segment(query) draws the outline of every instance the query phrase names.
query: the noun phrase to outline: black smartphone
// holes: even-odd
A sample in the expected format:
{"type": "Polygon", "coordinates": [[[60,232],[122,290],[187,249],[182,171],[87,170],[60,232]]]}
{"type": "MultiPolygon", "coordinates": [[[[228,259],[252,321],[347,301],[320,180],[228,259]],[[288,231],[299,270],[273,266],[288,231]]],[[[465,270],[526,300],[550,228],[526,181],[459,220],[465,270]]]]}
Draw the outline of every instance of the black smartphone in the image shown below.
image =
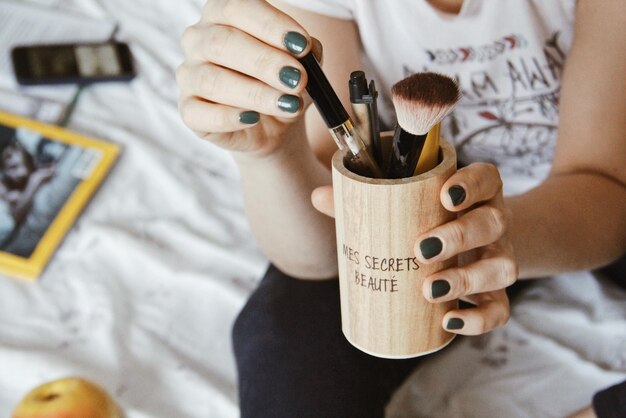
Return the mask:
{"type": "Polygon", "coordinates": [[[14,70],[18,83],[22,85],[41,85],[73,83],[78,84],[87,84],[104,81],[130,81],[136,74],[130,49],[126,43],[116,42],[100,43],[58,44],[20,46],[13,48],[11,54],[14,70]]]}

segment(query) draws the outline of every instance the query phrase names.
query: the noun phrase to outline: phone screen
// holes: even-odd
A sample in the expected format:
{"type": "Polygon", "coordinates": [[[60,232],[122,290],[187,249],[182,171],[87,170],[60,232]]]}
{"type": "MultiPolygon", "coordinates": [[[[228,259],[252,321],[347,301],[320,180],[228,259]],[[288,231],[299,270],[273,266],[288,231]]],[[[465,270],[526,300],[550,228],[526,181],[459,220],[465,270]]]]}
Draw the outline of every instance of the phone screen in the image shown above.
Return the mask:
{"type": "Polygon", "coordinates": [[[110,44],[92,46],[64,46],[45,48],[29,48],[26,53],[27,63],[33,78],[52,78],[76,75],[80,77],[103,77],[121,74],[121,66],[115,47],[110,44]]]}
{"type": "Polygon", "coordinates": [[[40,84],[66,82],[87,82],[113,80],[128,80],[135,76],[129,49],[127,45],[118,43],[103,43],[101,44],[68,44],[21,47],[14,49],[13,59],[17,77],[22,84],[40,84]]]}

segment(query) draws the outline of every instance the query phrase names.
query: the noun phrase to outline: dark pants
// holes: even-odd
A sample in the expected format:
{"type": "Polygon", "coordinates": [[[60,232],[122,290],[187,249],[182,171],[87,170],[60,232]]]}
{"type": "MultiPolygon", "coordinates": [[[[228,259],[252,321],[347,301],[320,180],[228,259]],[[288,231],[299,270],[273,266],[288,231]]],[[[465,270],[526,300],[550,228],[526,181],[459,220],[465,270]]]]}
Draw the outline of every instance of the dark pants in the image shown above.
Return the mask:
{"type": "MultiPolygon", "coordinates": [[[[383,417],[385,406],[393,393],[416,367],[420,359],[396,360],[381,359],[363,353],[349,344],[341,332],[338,280],[304,281],[287,276],[271,265],[256,291],[251,296],[236,321],[233,330],[233,342],[238,372],[241,417],[270,418],[327,418],[331,417],[352,418],[383,417]]],[[[595,399],[596,411],[601,404],[608,410],[625,412],[614,402],[608,402],[609,395],[595,399]]],[[[510,298],[514,298],[520,290],[529,285],[529,281],[522,281],[507,289],[510,298]]],[[[613,390],[626,400],[626,382],[613,390]]],[[[624,285],[624,274],[616,282],[624,285]]],[[[609,418],[614,415],[598,415],[609,418]]]]}
{"type": "Polygon", "coordinates": [[[233,333],[233,341],[238,371],[241,417],[304,418],[310,417],[321,418],[334,417],[349,418],[383,417],[385,406],[393,392],[417,365],[418,359],[400,360],[386,360],[367,355],[350,345],[341,332],[338,280],[304,281],[291,278],[271,266],[235,322],[233,333]]]}

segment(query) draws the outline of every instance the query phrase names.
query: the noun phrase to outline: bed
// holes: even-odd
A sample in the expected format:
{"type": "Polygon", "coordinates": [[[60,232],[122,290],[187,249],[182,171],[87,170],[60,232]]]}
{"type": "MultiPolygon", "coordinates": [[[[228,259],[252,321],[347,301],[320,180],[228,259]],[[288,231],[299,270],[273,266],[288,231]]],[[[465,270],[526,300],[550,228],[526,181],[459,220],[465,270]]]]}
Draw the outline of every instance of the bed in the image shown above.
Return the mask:
{"type": "MultiPolygon", "coordinates": [[[[127,418],[225,418],[238,416],[235,366],[230,343],[230,326],[268,264],[254,242],[244,217],[237,172],[227,153],[197,139],[181,122],[176,107],[178,93],[173,72],[183,58],[178,41],[184,28],[198,19],[203,0],[137,0],[28,0],[31,4],[116,22],[119,26],[117,38],[129,42],[138,64],[139,77],[130,84],[101,84],[85,89],[69,124],[71,129],[122,144],[125,150],[119,163],[71,231],[37,283],[0,277],[0,416],[7,416],[22,396],[37,384],[64,376],[77,375],[92,379],[107,389],[121,405],[127,418]]],[[[524,302],[514,306],[514,317],[507,326],[484,337],[462,339],[420,369],[397,392],[388,409],[389,417],[561,417],[588,404],[594,391],[626,378],[626,294],[609,281],[584,274],[558,278],[528,289],[524,302]]]]}

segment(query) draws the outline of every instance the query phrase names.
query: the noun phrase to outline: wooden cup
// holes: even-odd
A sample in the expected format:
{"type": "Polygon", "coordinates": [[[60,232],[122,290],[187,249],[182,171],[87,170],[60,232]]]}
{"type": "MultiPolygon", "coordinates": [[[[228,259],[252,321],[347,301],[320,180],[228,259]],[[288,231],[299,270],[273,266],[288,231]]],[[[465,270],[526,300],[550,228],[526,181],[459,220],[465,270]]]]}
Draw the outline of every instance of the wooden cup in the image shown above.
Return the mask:
{"type": "Polygon", "coordinates": [[[350,343],[364,352],[378,357],[399,359],[420,356],[439,350],[451,342],[455,335],[442,329],[443,314],[459,305],[456,301],[432,304],[425,299],[422,292],[423,278],[436,271],[454,265],[455,260],[425,265],[418,263],[414,255],[416,237],[421,233],[453,219],[455,215],[442,207],[439,196],[442,185],[456,171],[456,153],[451,145],[442,140],[440,151],[440,163],[430,172],[404,179],[375,179],[359,176],[346,169],[340,151],[334,154],[332,164],[339,270],[342,328],[344,334],[350,343]]]}

